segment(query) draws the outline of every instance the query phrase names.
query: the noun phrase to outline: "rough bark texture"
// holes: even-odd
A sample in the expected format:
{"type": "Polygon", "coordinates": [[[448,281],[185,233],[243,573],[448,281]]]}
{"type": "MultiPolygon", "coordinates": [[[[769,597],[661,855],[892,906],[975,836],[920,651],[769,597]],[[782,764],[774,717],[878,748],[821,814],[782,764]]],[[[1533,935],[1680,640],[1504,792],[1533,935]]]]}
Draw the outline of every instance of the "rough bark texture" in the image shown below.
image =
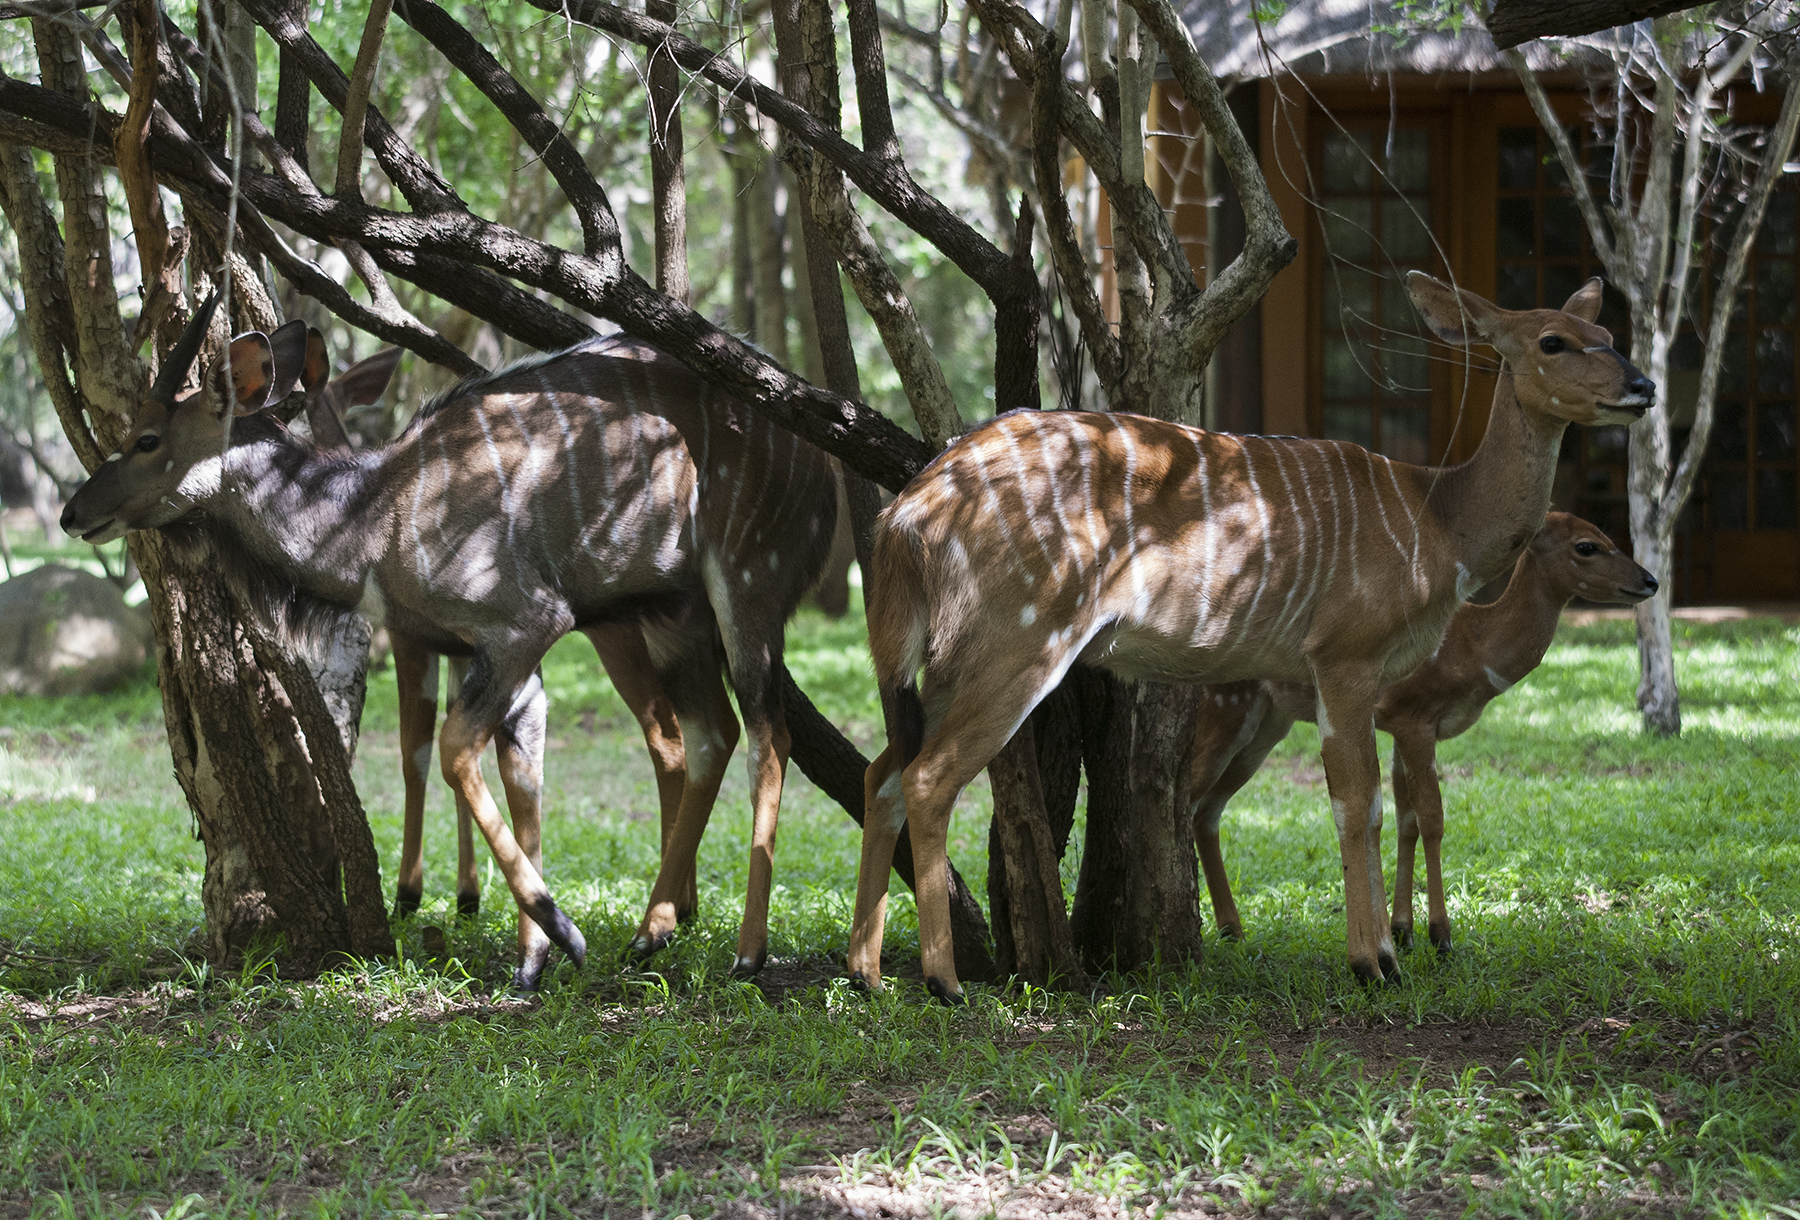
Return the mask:
{"type": "Polygon", "coordinates": [[[1083,758],[1088,773],[1087,836],[1071,923],[1080,958],[1091,971],[1135,969],[1152,964],[1201,959],[1204,929],[1198,905],[1198,864],[1186,802],[1188,759],[1198,710],[1193,689],[1150,683],[1124,683],[1097,671],[1086,671],[1077,678],[1082,712],[1083,758]]]}
{"type": "Polygon", "coordinates": [[[1572,37],[1696,7],[1688,0],[1495,0],[1485,21],[1497,47],[1503,50],[1539,37],[1572,37]]]}
{"type": "MultiPolygon", "coordinates": [[[[686,213],[684,149],[680,102],[682,86],[679,67],[667,53],[653,47],[648,74],[651,125],[650,149],[655,237],[656,285],[659,291],[686,305],[690,292],[686,244],[686,213]]],[[[676,0],[647,0],[647,15],[672,27],[679,11],[676,0]]]]}

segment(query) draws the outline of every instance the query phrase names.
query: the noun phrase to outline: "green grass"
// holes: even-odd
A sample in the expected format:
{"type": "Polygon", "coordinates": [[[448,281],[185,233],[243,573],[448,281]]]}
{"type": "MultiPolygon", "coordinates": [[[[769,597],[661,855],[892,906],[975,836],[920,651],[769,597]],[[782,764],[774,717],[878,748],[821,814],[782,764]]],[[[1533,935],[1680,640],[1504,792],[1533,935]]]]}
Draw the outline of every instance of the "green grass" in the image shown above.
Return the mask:
{"type": "MultiPolygon", "coordinates": [[[[221,977],[195,959],[202,851],[172,779],[151,677],[107,698],[0,702],[0,1215],[312,1213],[621,1214],[988,1214],[998,1209],[1305,1215],[1800,1216],[1800,629],[1756,621],[1677,629],[1686,733],[1674,742],[1641,736],[1631,698],[1637,672],[1628,623],[1564,630],[1540,670],[1441,752],[1448,808],[1445,859],[1458,952],[1405,954],[1403,986],[1366,991],[1344,965],[1341,879],[1311,732],[1293,735],[1227,814],[1225,851],[1248,932],[1242,944],[1210,943],[1204,963],[1107,981],[1093,998],[975,987],[966,1011],[933,1007],[917,984],[913,907],[897,885],[887,942],[902,980],[873,999],[838,982],[858,843],[856,828],[790,768],[766,989],[727,980],[747,858],[744,771],[736,764],[701,855],[702,917],[645,973],[621,957],[655,868],[655,793],[639,739],[582,640],[564,641],[545,666],[553,703],[546,820],[550,882],[593,949],[584,971],[558,964],[538,999],[508,993],[513,917],[496,877],[472,926],[449,915],[454,849],[448,793],[434,790],[427,826],[427,907],[398,931],[400,957],[296,984],[255,966],[221,977]],[[446,958],[423,956],[422,926],[446,929],[446,958]]],[[[792,668],[823,709],[867,750],[880,731],[859,626],[805,614],[790,633],[792,668]]],[[[387,868],[398,854],[399,771],[392,678],[374,675],[357,776],[387,868]]],[[[952,852],[978,894],[985,882],[985,789],[959,808],[952,852]]]]}

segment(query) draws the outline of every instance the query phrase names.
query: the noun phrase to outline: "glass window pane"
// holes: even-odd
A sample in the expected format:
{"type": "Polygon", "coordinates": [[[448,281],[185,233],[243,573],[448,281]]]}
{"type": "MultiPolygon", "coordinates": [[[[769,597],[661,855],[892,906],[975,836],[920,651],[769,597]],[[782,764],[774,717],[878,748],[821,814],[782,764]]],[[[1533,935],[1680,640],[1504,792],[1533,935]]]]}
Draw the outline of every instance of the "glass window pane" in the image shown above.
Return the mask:
{"type": "Polygon", "coordinates": [[[1796,489],[1796,473],[1791,470],[1765,470],[1757,472],[1755,526],[1764,530],[1790,530],[1796,528],[1797,520],[1796,489]]]}
{"type": "Polygon", "coordinates": [[[1368,407],[1347,407],[1336,406],[1324,408],[1324,434],[1327,439],[1348,440],[1367,447],[1371,444],[1372,410],[1368,407]]]}
{"type": "Polygon", "coordinates": [[[1498,185],[1501,190],[1532,190],[1537,184],[1538,150],[1538,129],[1534,127],[1514,127],[1499,129],[1498,185]]]}
{"type": "Polygon", "coordinates": [[[1756,406],[1756,437],[1755,452],[1758,462],[1793,462],[1796,456],[1795,404],[1762,402],[1756,406]]]}
{"type": "Polygon", "coordinates": [[[1757,269],[1754,300],[1757,320],[1763,324],[1792,326],[1797,319],[1795,279],[1795,262],[1784,259],[1763,260],[1757,269]]]}
{"type": "Polygon", "coordinates": [[[1425,339],[1410,336],[1389,334],[1383,342],[1382,362],[1384,371],[1383,390],[1390,394],[1425,394],[1430,392],[1430,359],[1425,339]]]}
{"type": "Polygon", "coordinates": [[[1497,290],[1495,303],[1506,309],[1528,309],[1538,307],[1538,293],[1536,267],[1531,264],[1501,265],[1497,271],[1497,290]]]}
{"type": "Polygon", "coordinates": [[[1568,197],[1556,196],[1543,199],[1543,247],[1545,255],[1556,257],[1572,257],[1581,255],[1584,223],[1574,200],[1568,197]]]}
{"type": "Polygon", "coordinates": [[[1426,192],[1430,190],[1430,140],[1428,131],[1420,128],[1405,128],[1394,132],[1392,149],[1386,167],[1391,189],[1404,193],[1426,192]]]}
{"type": "Polygon", "coordinates": [[[1323,320],[1327,328],[1349,328],[1372,324],[1375,320],[1373,311],[1374,303],[1373,276],[1335,261],[1326,267],[1324,274],[1324,301],[1323,320]]]}
{"type": "Polygon", "coordinates": [[[1536,200],[1529,198],[1502,198],[1497,201],[1496,253],[1503,258],[1532,257],[1536,251],[1536,200]]]}
{"type": "Polygon", "coordinates": [[[1381,415],[1382,435],[1381,452],[1397,460],[1423,465],[1429,463],[1429,410],[1425,408],[1384,408],[1381,415]]]}
{"type": "Polygon", "coordinates": [[[1716,460],[1735,462],[1745,461],[1748,453],[1748,424],[1746,403],[1726,400],[1717,403],[1711,455],[1716,460]]]}
{"type": "Polygon", "coordinates": [[[1430,213],[1425,200],[1386,198],[1381,201],[1381,238],[1387,258],[1405,268],[1430,263],[1433,250],[1431,236],[1427,229],[1430,213]]]}
{"type": "Polygon", "coordinates": [[[1748,528],[1747,477],[1741,472],[1716,472],[1709,477],[1710,500],[1709,511],[1712,528],[1716,530],[1743,530],[1748,528]]]}
{"type": "Polygon", "coordinates": [[[1406,291],[1402,277],[1392,276],[1383,279],[1380,290],[1381,314],[1380,323],[1386,327],[1403,331],[1418,330],[1422,324],[1416,309],[1406,291]]]}
{"type": "Polygon", "coordinates": [[[1794,331],[1769,329],[1758,332],[1756,358],[1758,391],[1764,394],[1788,395],[1794,392],[1795,377],[1794,346],[1794,331]]]}
{"type": "Polygon", "coordinates": [[[1373,168],[1370,158],[1371,132],[1354,130],[1349,132],[1331,131],[1325,135],[1323,143],[1323,188],[1329,192],[1351,192],[1368,191],[1373,185],[1373,168]]]}
{"type": "Polygon", "coordinates": [[[1324,364],[1323,391],[1326,398],[1364,397],[1369,393],[1371,376],[1366,348],[1341,335],[1327,335],[1324,340],[1324,364]]]}
{"type": "Polygon", "coordinates": [[[1333,256],[1365,267],[1373,264],[1372,203],[1370,199],[1344,198],[1327,202],[1324,217],[1324,235],[1327,251],[1333,256]]]}
{"type": "Polygon", "coordinates": [[[1544,266],[1542,295],[1539,303],[1544,307],[1561,306],[1581,287],[1587,277],[1583,275],[1579,267],[1567,264],[1553,264],[1544,266]]]}
{"type": "Polygon", "coordinates": [[[1778,189],[1770,196],[1763,225],[1758,234],[1757,248],[1760,252],[1770,254],[1793,254],[1800,243],[1800,194],[1793,189],[1778,189]]]}
{"type": "Polygon", "coordinates": [[[1719,384],[1720,393],[1743,393],[1747,388],[1747,359],[1745,335],[1740,331],[1728,333],[1720,371],[1719,384]]]}

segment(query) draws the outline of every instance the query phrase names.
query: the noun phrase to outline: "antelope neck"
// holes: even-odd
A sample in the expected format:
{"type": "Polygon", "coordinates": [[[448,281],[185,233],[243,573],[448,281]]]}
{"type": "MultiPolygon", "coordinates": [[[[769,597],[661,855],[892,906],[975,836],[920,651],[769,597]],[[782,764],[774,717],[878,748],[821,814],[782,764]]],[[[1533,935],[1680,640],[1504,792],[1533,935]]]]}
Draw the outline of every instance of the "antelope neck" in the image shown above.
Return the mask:
{"type": "Polygon", "coordinates": [[[1476,453],[1465,463],[1441,471],[1427,497],[1441,521],[1453,555],[1479,583],[1500,575],[1519,556],[1519,545],[1526,542],[1540,529],[1549,506],[1557,453],[1567,422],[1557,418],[1535,418],[1519,403],[1510,369],[1502,366],[1485,433],[1476,453]]]}
{"type": "Polygon", "coordinates": [[[1501,597],[1491,604],[1467,607],[1463,612],[1469,618],[1465,630],[1479,652],[1486,667],[1514,682],[1538,667],[1554,635],[1564,599],[1553,587],[1547,566],[1534,551],[1527,550],[1501,597]]]}
{"type": "Polygon", "coordinates": [[[259,437],[231,447],[219,489],[204,505],[209,516],[257,558],[281,570],[303,591],[345,608],[356,607],[385,540],[384,481],[379,476],[386,449],[351,455],[326,455],[284,435],[259,437]]]}

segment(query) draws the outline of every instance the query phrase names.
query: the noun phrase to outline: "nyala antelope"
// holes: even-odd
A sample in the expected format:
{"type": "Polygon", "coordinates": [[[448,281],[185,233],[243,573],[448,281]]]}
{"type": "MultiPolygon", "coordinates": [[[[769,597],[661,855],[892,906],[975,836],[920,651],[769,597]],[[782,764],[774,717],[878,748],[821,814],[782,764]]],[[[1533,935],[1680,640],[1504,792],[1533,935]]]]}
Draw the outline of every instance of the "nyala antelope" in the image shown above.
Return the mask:
{"type": "MultiPolygon", "coordinates": [[[[1415,852],[1422,837],[1425,852],[1429,938],[1441,953],[1451,949],[1451,928],[1444,901],[1441,858],[1443,803],[1436,768],[1436,743],[1460,735],[1475,724],[1488,704],[1536,669],[1553,638],[1564,606],[1576,596],[1606,604],[1634,604],[1654,595],[1659,582],[1592,524],[1565,513],[1552,512],[1517,562],[1503,595],[1491,604],[1467,604],[1455,612],[1436,652],[1409,675],[1383,688],[1374,713],[1375,727],[1392,734],[1398,849],[1391,933],[1402,949],[1412,945],[1415,852]]],[[[1234,940],[1243,934],[1220,851],[1219,828],[1224,809],[1297,720],[1313,720],[1319,705],[1316,691],[1306,682],[1246,681],[1204,687],[1192,755],[1189,803],[1201,865],[1221,934],[1234,940]]]]}
{"type": "Polygon", "coordinates": [[[865,775],[867,810],[848,965],[853,980],[878,986],[887,874],[898,829],[911,827],[924,974],[931,992],[949,1002],[960,998],[948,921],[945,848],[952,803],[1077,660],[1128,678],[1190,683],[1266,678],[1312,682],[1345,878],[1348,957],[1363,978],[1397,977],[1378,852],[1381,808],[1372,714],[1384,680],[1406,674],[1434,650],[1452,613],[1478,587],[1509,568],[1545,519],[1558,445],[1568,423],[1616,424],[1642,417],[1655,386],[1611,347],[1610,334],[1596,325],[1602,284],[1592,279],[1559,310],[1508,311],[1415,271],[1407,289],[1430,328],[1447,343],[1492,345],[1504,359],[1484,439],[1473,459],[1452,468],[1427,468],[1392,461],[1345,442],[1222,435],[1131,415],[1020,411],[990,422],[950,447],[881,514],[875,533],[869,604],[871,646],[878,683],[897,708],[894,738],[865,775]]]}
{"type": "MultiPolygon", "coordinates": [[[[210,522],[215,539],[268,579],[271,617],[312,604],[347,610],[378,598],[393,637],[424,651],[468,658],[469,668],[439,735],[441,772],[470,810],[531,929],[522,938],[518,983],[535,985],[553,943],[579,965],[586,955],[584,937],[553,899],[541,875],[538,824],[544,695],[537,667],[551,644],[569,631],[634,620],[683,727],[686,773],[676,825],[633,946],[653,950],[675,930],[701,835],[738,730],[720,673],[727,666],[749,737],[754,819],[749,889],[734,968],[754,973],[765,959],[773,848],[788,742],[777,683],[785,621],[816,573],[832,533],[836,499],[824,456],[702,382],[673,359],[630,340],[598,340],[465,381],[426,405],[392,444],[354,454],[321,452],[260,412],[232,424],[231,368],[268,360],[266,338],[245,336],[203,373],[200,391],[178,404],[165,377],[141,406],[122,447],[71,500],[62,519],[66,531],[97,542],[198,517],[210,522]],[[508,828],[482,778],[478,760],[494,739],[514,828],[508,828]]],[[[171,360],[176,385],[194,360],[207,309],[171,360]]]]}
{"type": "MultiPolygon", "coordinates": [[[[423,896],[423,814],[436,726],[440,662],[438,653],[421,650],[412,636],[390,637],[397,686],[404,793],[402,851],[395,892],[395,915],[407,916],[418,910],[423,896]]],[[[644,733],[658,787],[662,846],[666,849],[674,830],[684,783],[685,759],[674,707],[660,685],[639,625],[634,621],[600,623],[584,629],[621,697],[644,733]]],[[[309,426],[318,448],[349,453],[354,447],[343,421],[349,407],[379,402],[398,363],[400,348],[383,349],[332,378],[328,347],[318,329],[309,329],[301,381],[309,426]]],[[[480,890],[473,847],[472,810],[459,794],[456,800],[458,854],[456,904],[459,915],[472,916],[479,912],[480,890]]],[[[541,775],[544,732],[540,725],[517,735],[522,745],[538,752],[523,769],[541,775]]],[[[449,657],[448,699],[454,700],[467,673],[468,657],[449,657]]],[[[697,904],[697,879],[690,872],[676,906],[682,914],[692,913],[697,904]]],[[[522,947],[540,939],[531,920],[521,912],[522,947]]]]}

